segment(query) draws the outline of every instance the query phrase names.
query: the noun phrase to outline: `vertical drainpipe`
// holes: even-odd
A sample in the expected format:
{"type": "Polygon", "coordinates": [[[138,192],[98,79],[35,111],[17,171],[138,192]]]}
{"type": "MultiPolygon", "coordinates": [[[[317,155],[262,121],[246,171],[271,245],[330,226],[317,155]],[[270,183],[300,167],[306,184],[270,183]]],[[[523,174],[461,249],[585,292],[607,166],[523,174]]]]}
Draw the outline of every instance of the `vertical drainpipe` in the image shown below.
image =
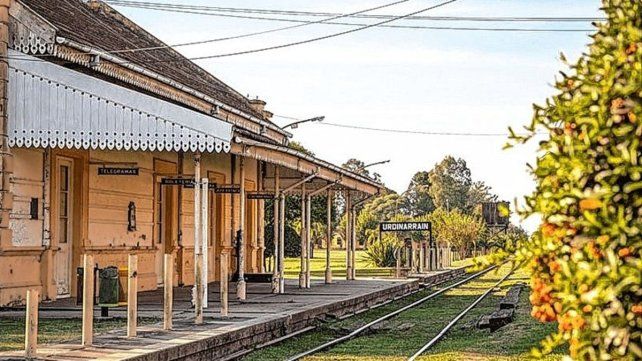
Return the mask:
{"type": "Polygon", "coordinates": [[[279,220],[280,196],[280,171],[279,167],[275,165],[275,195],[273,203],[273,211],[274,215],[273,226],[274,259],[273,266],[273,293],[279,293],[280,285],[279,276],[280,278],[278,263],[279,265],[279,242],[280,244],[279,235],[279,220]]]}
{"type": "Polygon", "coordinates": [[[306,220],[306,191],[305,182],[301,186],[301,225],[300,244],[301,248],[300,259],[299,287],[300,288],[306,288],[306,256],[307,258],[306,241],[307,236],[306,231],[307,231],[306,220]]]}
{"type": "Polygon", "coordinates": [[[238,251],[239,263],[237,289],[237,298],[240,300],[246,300],[246,283],[244,278],[245,266],[245,231],[246,205],[245,182],[245,157],[241,155],[240,160],[240,202],[239,206],[240,210],[239,224],[238,251]]]}
{"type": "Polygon", "coordinates": [[[330,262],[331,251],[332,239],[332,191],[328,189],[327,194],[327,204],[326,237],[326,258],[325,279],[325,283],[328,284],[332,283],[332,272],[330,262]]]}

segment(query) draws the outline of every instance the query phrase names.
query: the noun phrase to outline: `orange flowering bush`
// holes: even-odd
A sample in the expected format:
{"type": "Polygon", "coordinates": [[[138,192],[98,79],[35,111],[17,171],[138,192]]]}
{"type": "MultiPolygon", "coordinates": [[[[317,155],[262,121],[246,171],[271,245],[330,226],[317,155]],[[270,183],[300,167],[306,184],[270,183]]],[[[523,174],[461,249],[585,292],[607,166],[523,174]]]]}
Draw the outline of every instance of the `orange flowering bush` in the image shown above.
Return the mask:
{"type": "Polygon", "coordinates": [[[532,171],[536,181],[536,191],[526,199],[525,215],[536,214],[542,216],[543,223],[530,239],[521,245],[519,255],[529,261],[528,266],[532,274],[531,287],[532,316],[543,322],[557,321],[558,331],[546,339],[536,354],[549,352],[558,345],[568,343],[571,357],[578,360],[642,359],[642,35],[642,0],[604,0],[602,5],[608,20],[598,25],[589,49],[556,83],[558,93],[541,106],[535,106],[535,113],[526,137],[511,135],[516,143],[525,142],[543,130],[550,134],[540,145],[540,154],[532,171]]]}

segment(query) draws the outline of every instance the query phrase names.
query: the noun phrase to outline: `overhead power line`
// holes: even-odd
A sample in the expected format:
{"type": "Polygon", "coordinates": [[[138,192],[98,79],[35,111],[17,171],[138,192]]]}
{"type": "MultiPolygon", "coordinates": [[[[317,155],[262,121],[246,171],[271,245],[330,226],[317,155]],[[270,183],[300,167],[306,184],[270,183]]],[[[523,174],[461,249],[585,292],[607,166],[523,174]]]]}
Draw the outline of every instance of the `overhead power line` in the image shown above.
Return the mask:
{"type": "MultiPolygon", "coordinates": [[[[322,123],[317,123],[320,125],[343,128],[359,130],[363,130],[381,132],[389,133],[406,134],[426,135],[443,136],[462,136],[485,137],[494,137],[498,136],[507,137],[511,134],[507,133],[494,133],[472,132],[456,132],[434,131],[415,130],[403,129],[382,128],[352,125],[346,124],[324,122],[322,123]]],[[[548,134],[546,133],[535,133],[538,134],[548,134]]]]}
{"type": "MultiPolygon", "coordinates": [[[[173,7],[149,5],[143,5],[144,3],[129,4],[129,2],[122,2],[118,0],[112,0],[110,4],[117,6],[169,12],[220,17],[270,21],[309,24],[314,23],[322,25],[359,26],[369,25],[365,23],[329,21],[312,22],[298,19],[249,15],[240,15],[208,11],[203,11],[184,9],[173,7]]],[[[508,32],[582,32],[587,33],[593,31],[590,29],[566,28],[549,28],[487,27],[459,26],[439,26],[417,25],[380,25],[377,27],[386,28],[401,29],[471,31],[508,32]]],[[[537,21],[534,19],[545,19],[543,18],[487,18],[487,20],[481,20],[484,18],[463,17],[459,18],[455,17],[448,17],[452,20],[469,21],[522,21],[517,19],[532,19],[523,21],[537,21]]],[[[590,21],[593,18],[575,18],[586,21],[590,21]]],[[[256,33],[252,35],[258,35],[272,31],[256,33]]],[[[357,17],[349,15],[345,17],[357,17]]],[[[572,19],[570,18],[558,18],[561,19],[572,19]]],[[[447,17],[440,17],[444,19],[447,17]]]]}
{"type": "MultiPolygon", "coordinates": [[[[164,3],[145,1],[119,0],[106,0],[110,4],[133,7],[138,6],[165,7],[163,8],[196,10],[206,12],[240,13],[297,16],[304,16],[308,17],[317,16],[338,16],[342,13],[312,11],[290,10],[249,8],[225,7],[194,5],[175,3],[164,3]]],[[[605,19],[600,17],[525,17],[505,16],[501,17],[481,16],[412,16],[405,19],[406,20],[456,21],[498,22],[581,22],[600,21],[605,19]]],[[[354,14],[347,17],[373,19],[387,19],[394,18],[396,15],[386,14],[354,14]]]]}

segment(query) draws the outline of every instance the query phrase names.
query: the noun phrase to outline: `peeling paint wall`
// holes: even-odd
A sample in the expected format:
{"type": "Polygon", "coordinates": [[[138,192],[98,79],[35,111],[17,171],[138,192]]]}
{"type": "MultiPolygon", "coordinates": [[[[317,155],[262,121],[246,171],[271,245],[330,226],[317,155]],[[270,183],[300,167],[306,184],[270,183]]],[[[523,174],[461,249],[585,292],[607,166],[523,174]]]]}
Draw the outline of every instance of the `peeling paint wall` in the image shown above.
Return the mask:
{"type": "Polygon", "coordinates": [[[43,150],[39,149],[14,149],[14,171],[11,181],[10,189],[14,193],[13,208],[10,214],[10,228],[13,234],[12,239],[12,246],[18,246],[37,247],[42,246],[43,240],[43,188],[44,184],[43,173],[43,150]],[[32,219],[30,211],[32,199],[36,200],[38,210],[36,219],[32,219]]]}

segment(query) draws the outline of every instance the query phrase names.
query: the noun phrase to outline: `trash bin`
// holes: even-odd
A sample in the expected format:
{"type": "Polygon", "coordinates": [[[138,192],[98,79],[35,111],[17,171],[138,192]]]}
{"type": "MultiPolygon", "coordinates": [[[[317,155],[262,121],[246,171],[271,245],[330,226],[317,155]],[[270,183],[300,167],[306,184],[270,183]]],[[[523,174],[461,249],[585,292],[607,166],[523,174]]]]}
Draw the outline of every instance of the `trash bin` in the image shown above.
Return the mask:
{"type": "Polygon", "coordinates": [[[100,269],[99,276],[100,281],[99,288],[99,306],[104,307],[117,307],[119,302],[119,275],[118,268],[113,266],[100,269]]]}

